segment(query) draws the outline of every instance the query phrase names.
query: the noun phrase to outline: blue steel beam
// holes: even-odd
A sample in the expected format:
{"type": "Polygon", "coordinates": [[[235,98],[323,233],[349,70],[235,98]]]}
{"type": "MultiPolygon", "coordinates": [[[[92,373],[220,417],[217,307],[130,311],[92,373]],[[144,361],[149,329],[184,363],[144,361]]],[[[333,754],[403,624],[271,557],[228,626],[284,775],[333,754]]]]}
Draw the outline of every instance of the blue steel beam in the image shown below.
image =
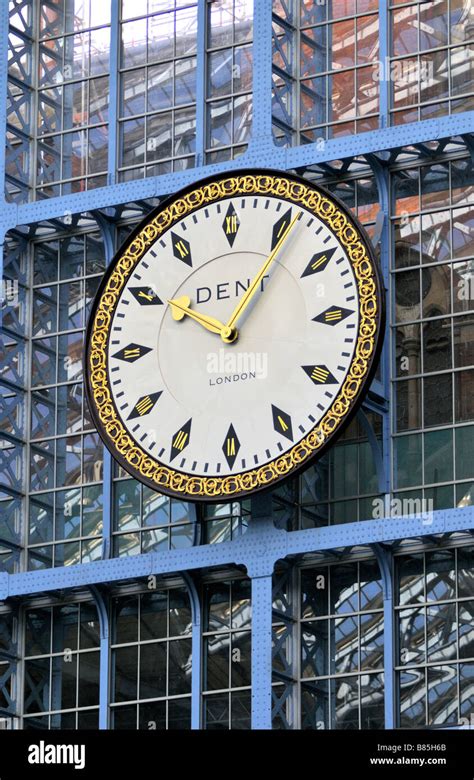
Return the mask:
{"type": "Polygon", "coordinates": [[[251,678],[252,682],[251,697],[251,723],[252,729],[264,729],[268,730],[272,728],[272,586],[272,572],[265,575],[252,576],[251,585],[252,618],[251,635],[251,678]]]}
{"type": "MultiPolygon", "coordinates": [[[[253,94],[251,138],[247,152],[243,157],[261,154],[266,145],[271,149],[275,149],[272,133],[272,0],[263,1],[254,2],[253,37],[253,94]]],[[[263,163],[256,163],[256,165],[262,167],[263,163]]],[[[275,167],[271,163],[269,167],[275,167]]]]}
{"type": "MultiPolygon", "coordinates": [[[[392,302],[389,297],[390,293],[390,264],[391,252],[389,172],[376,156],[369,155],[368,160],[373,170],[378,191],[382,219],[380,237],[380,262],[386,295],[386,316],[384,345],[381,357],[382,380],[385,398],[390,399],[391,332],[390,327],[390,314],[392,310],[392,302]]],[[[393,554],[379,543],[373,546],[381,570],[383,591],[384,629],[384,721],[385,729],[393,729],[395,725],[395,641],[393,598],[393,554]]],[[[389,497],[391,482],[391,427],[390,404],[382,415],[383,463],[382,469],[383,479],[379,483],[380,492],[389,497]]],[[[381,56],[383,70],[388,56],[387,34],[388,30],[387,7],[385,0],[380,0],[381,56]],[[382,42],[382,26],[385,31],[385,43],[382,42]]],[[[388,81],[380,82],[381,96],[381,127],[388,125],[388,81]],[[382,114],[382,104],[384,104],[384,114],[382,114]]]]}
{"type": "MultiPolygon", "coordinates": [[[[9,31],[9,3],[5,2],[0,5],[0,95],[3,94],[6,99],[0,101],[0,128],[3,127],[6,136],[7,107],[8,75],[8,53],[9,31]]],[[[3,299],[4,295],[3,284],[3,250],[5,230],[0,229],[0,327],[2,326],[3,318],[3,299]]],[[[5,173],[6,145],[0,143],[0,183],[2,183],[2,193],[1,191],[2,204],[5,203],[4,185],[5,181],[5,173]]]]}
{"type": "Polygon", "coordinates": [[[206,108],[207,86],[206,61],[206,26],[207,0],[198,0],[197,13],[197,31],[196,54],[196,124],[195,155],[195,165],[197,168],[202,167],[205,163],[206,131],[206,108]]]}
{"type": "Polygon", "coordinates": [[[109,450],[104,445],[103,450],[103,469],[102,518],[102,559],[108,559],[113,555],[112,542],[112,520],[113,502],[112,498],[113,484],[113,459],[109,450]]]}
{"type": "Polygon", "coordinates": [[[251,600],[252,610],[251,633],[251,678],[252,682],[251,699],[251,729],[272,729],[272,634],[273,574],[275,559],[271,546],[261,546],[261,538],[272,538],[276,530],[273,524],[273,507],[272,496],[268,493],[254,496],[251,500],[251,512],[252,522],[244,538],[247,547],[254,549],[256,554],[246,561],[247,572],[251,579],[251,600]]]}
{"type": "Polygon", "coordinates": [[[384,709],[385,729],[393,729],[395,724],[395,649],[394,613],[393,606],[393,555],[379,544],[374,544],[373,548],[381,570],[383,591],[384,628],[384,709]]]}
{"type": "MultiPolygon", "coordinates": [[[[103,449],[103,468],[102,517],[102,559],[110,558],[113,554],[112,543],[113,522],[112,518],[113,506],[113,457],[108,449],[104,444],[103,449]]],[[[113,225],[105,218],[103,214],[96,214],[96,219],[104,245],[105,260],[107,267],[113,258],[115,247],[114,241],[115,233],[113,225]]]]}
{"type": "Polygon", "coordinates": [[[100,664],[99,675],[100,679],[99,690],[99,729],[103,730],[108,728],[109,695],[110,681],[110,656],[109,647],[110,629],[109,612],[106,602],[99,589],[94,586],[90,587],[98,612],[100,632],[100,664]]]}
{"type": "Polygon", "coordinates": [[[211,567],[242,564],[250,570],[252,577],[268,575],[269,560],[274,562],[292,555],[379,543],[388,543],[409,538],[421,538],[472,530],[474,526],[474,505],[460,509],[434,511],[428,520],[409,516],[393,517],[290,532],[266,524],[257,526],[254,531],[230,542],[204,545],[200,547],[151,553],[125,558],[116,558],[71,566],[12,574],[0,571],[0,602],[12,597],[29,595],[67,588],[88,586],[94,584],[108,583],[170,573],[177,573],[211,567]]]}
{"type": "Polygon", "coordinates": [[[381,74],[382,78],[379,81],[379,125],[381,129],[388,127],[389,123],[390,97],[390,81],[388,77],[390,70],[388,66],[390,53],[389,40],[389,13],[387,0],[379,0],[379,63],[381,67],[381,74]]]}
{"type": "MultiPolygon", "coordinates": [[[[0,127],[6,128],[8,104],[6,97],[8,93],[8,73],[9,51],[9,2],[4,2],[0,4],[0,94],[4,95],[4,99],[0,101],[0,127]]],[[[0,143],[0,182],[5,182],[6,145],[0,143]]],[[[4,190],[2,190],[2,198],[4,201],[4,190]]]]}
{"type": "MultiPolygon", "coordinates": [[[[390,401],[391,386],[390,386],[392,351],[390,320],[393,302],[389,297],[393,294],[390,285],[391,236],[390,223],[390,196],[389,171],[375,155],[371,154],[366,156],[374,173],[379,199],[381,220],[380,243],[380,263],[386,298],[386,305],[385,334],[380,364],[381,366],[383,395],[386,400],[390,401]]],[[[391,435],[392,431],[390,411],[390,404],[382,415],[382,429],[384,472],[385,482],[381,487],[381,492],[389,494],[391,483],[391,435]]]]}
{"type": "Polygon", "coordinates": [[[118,128],[119,67],[120,45],[119,0],[110,0],[111,5],[110,34],[110,50],[109,55],[110,59],[109,94],[108,121],[108,166],[107,181],[108,185],[114,185],[116,181],[117,159],[117,152],[118,146],[117,142],[118,128]]]}
{"type": "Polygon", "coordinates": [[[160,196],[173,192],[204,177],[224,171],[235,171],[248,167],[260,167],[278,169],[292,169],[345,158],[371,154],[384,150],[396,149],[438,139],[474,133],[474,110],[460,114],[417,122],[345,137],[288,149],[275,146],[272,140],[256,139],[245,153],[234,160],[144,179],[121,183],[99,189],[19,205],[11,203],[2,204],[0,216],[0,228],[4,232],[15,226],[61,217],[66,213],[81,213],[160,196]]]}
{"type": "Polygon", "coordinates": [[[192,621],[192,664],[191,687],[191,730],[199,730],[201,725],[201,699],[202,677],[202,639],[201,632],[202,626],[201,603],[198,592],[193,578],[188,572],[184,572],[183,576],[190,598],[192,621]]]}

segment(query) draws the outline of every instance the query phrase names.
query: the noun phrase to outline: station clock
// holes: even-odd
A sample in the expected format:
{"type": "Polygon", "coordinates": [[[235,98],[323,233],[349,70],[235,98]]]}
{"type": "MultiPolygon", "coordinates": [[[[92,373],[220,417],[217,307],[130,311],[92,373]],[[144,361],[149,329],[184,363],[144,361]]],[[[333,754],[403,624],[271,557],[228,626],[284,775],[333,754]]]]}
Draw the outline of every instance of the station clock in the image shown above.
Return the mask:
{"type": "Polygon", "coordinates": [[[329,193],[298,177],[284,172],[252,169],[222,174],[197,182],[164,201],[131,233],[108,268],[93,305],[86,337],[86,389],[95,425],[114,458],[134,477],[163,494],[187,499],[222,502],[264,490],[308,467],[327,450],[354,414],[373,376],[383,332],[383,298],[379,275],[368,238],[349,211],[329,193]]]}

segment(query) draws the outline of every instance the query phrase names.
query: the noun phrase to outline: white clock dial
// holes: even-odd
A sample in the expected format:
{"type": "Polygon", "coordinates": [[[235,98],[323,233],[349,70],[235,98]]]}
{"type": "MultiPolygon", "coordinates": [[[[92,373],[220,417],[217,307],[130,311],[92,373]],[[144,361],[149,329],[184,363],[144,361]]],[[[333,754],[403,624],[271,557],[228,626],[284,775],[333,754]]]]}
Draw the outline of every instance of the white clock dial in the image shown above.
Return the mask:
{"type": "MultiPolygon", "coordinates": [[[[246,191],[244,178],[242,187],[196,204],[185,213],[176,217],[144,246],[147,227],[143,227],[119,255],[107,281],[114,295],[114,305],[109,307],[106,343],[101,340],[108,396],[114,412],[113,436],[116,424],[128,440],[116,441],[116,455],[139,478],[166,492],[216,499],[244,492],[247,483],[250,491],[266,486],[253,483],[253,475],[273,473],[293,459],[294,472],[309,443],[321,452],[333,434],[328,419],[341,402],[341,390],[351,388],[353,367],[360,363],[360,349],[375,351],[381,312],[377,308],[378,281],[370,254],[346,216],[346,233],[320,209],[315,211],[311,198],[295,200],[277,192],[246,191]],[[361,300],[362,284],[372,284],[373,305],[361,300]],[[365,249],[362,279],[360,263],[354,261],[354,243],[365,249]],[[121,259],[133,263],[126,274],[117,273],[121,259]],[[367,319],[376,323],[370,340],[366,337],[367,319]],[[195,486],[209,485],[209,494],[201,495],[195,486]]],[[[102,397],[94,381],[93,351],[89,351],[90,379],[89,394],[100,432],[110,445],[100,412],[102,397]]],[[[90,338],[94,339],[94,326],[102,325],[99,307],[110,304],[105,280],[91,319],[90,338]]],[[[370,360],[365,359],[368,377],[370,360]]]]}

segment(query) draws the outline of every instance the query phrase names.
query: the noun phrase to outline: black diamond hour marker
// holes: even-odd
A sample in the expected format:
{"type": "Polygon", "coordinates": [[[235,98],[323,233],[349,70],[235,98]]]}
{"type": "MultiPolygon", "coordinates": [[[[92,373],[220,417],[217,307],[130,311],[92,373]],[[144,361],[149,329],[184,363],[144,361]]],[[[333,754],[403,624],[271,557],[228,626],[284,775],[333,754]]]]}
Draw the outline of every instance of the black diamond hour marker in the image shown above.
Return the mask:
{"type": "Polygon", "coordinates": [[[175,234],[176,233],[171,232],[171,236],[173,251],[174,256],[188,265],[192,267],[192,261],[191,254],[190,245],[188,241],[182,237],[175,234]]]}
{"type": "Polygon", "coordinates": [[[236,212],[232,203],[230,203],[223,222],[222,227],[230,246],[232,247],[238,232],[240,226],[240,222],[236,212]]]}
{"type": "Polygon", "coordinates": [[[337,384],[337,380],[325,365],[313,365],[309,366],[301,366],[310,379],[316,384],[337,384]]]}
{"type": "Polygon", "coordinates": [[[280,218],[274,225],[272,235],[271,250],[273,250],[278,242],[282,237],[285,231],[288,227],[291,221],[291,207],[280,218]]]}
{"type": "Polygon", "coordinates": [[[333,326],[345,319],[349,316],[354,313],[353,310],[349,310],[342,307],[332,306],[326,310],[314,318],[313,317],[313,321],[333,326]]]}
{"type": "Polygon", "coordinates": [[[113,357],[127,362],[132,363],[151,351],[151,348],[142,345],[131,343],[120,350],[111,357],[113,357]]]}
{"type": "Polygon", "coordinates": [[[302,274],[301,278],[323,271],[327,266],[327,265],[336,251],[337,247],[334,248],[323,251],[324,252],[317,253],[313,256],[302,274]]]}
{"type": "Polygon", "coordinates": [[[129,420],[134,419],[138,417],[142,417],[148,414],[154,407],[157,401],[163,392],[161,391],[143,396],[138,400],[128,418],[129,420]]]}
{"type": "Polygon", "coordinates": [[[170,461],[171,461],[188,446],[189,442],[192,419],[189,419],[182,428],[177,431],[173,436],[170,457],[170,461]]]}
{"type": "Polygon", "coordinates": [[[240,443],[238,439],[234,428],[232,424],[231,424],[226,435],[222,449],[227,462],[230,469],[232,469],[240,449],[240,443]]]}
{"type": "Polygon", "coordinates": [[[291,416],[287,413],[278,408],[272,404],[273,425],[276,432],[283,435],[291,441],[293,441],[293,436],[291,416]]]}
{"type": "Polygon", "coordinates": [[[163,304],[162,300],[158,297],[157,293],[150,287],[129,287],[130,291],[139,304],[144,306],[153,305],[161,305],[163,304]]]}

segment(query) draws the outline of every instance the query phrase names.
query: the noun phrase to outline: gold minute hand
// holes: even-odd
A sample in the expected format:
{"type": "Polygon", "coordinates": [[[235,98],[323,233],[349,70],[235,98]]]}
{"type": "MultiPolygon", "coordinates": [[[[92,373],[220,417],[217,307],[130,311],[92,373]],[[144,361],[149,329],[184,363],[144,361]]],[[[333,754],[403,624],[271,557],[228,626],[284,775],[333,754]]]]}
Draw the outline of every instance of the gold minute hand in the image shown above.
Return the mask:
{"type": "MultiPolygon", "coordinates": [[[[301,216],[302,212],[298,212],[280,238],[274,248],[249,286],[238,303],[227,323],[227,328],[230,328],[232,334],[235,332],[235,324],[240,316],[247,307],[255,293],[267,271],[290,233],[295,224],[301,216]]],[[[221,334],[224,341],[230,340],[221,334]]]]}
{"type": "Polygon", "coordinates": [[[171,308],[172,317],[177,321],[182,320],[186,315],[200,324],[205,328],[211,332],[223,336],[221,338],[230,337],[231,333],[231,329],[218,320],[214,318],[195,311],[190,308],[190,298],[186,295],[176,299],[172,299],[167,301],[171,308]]]}

